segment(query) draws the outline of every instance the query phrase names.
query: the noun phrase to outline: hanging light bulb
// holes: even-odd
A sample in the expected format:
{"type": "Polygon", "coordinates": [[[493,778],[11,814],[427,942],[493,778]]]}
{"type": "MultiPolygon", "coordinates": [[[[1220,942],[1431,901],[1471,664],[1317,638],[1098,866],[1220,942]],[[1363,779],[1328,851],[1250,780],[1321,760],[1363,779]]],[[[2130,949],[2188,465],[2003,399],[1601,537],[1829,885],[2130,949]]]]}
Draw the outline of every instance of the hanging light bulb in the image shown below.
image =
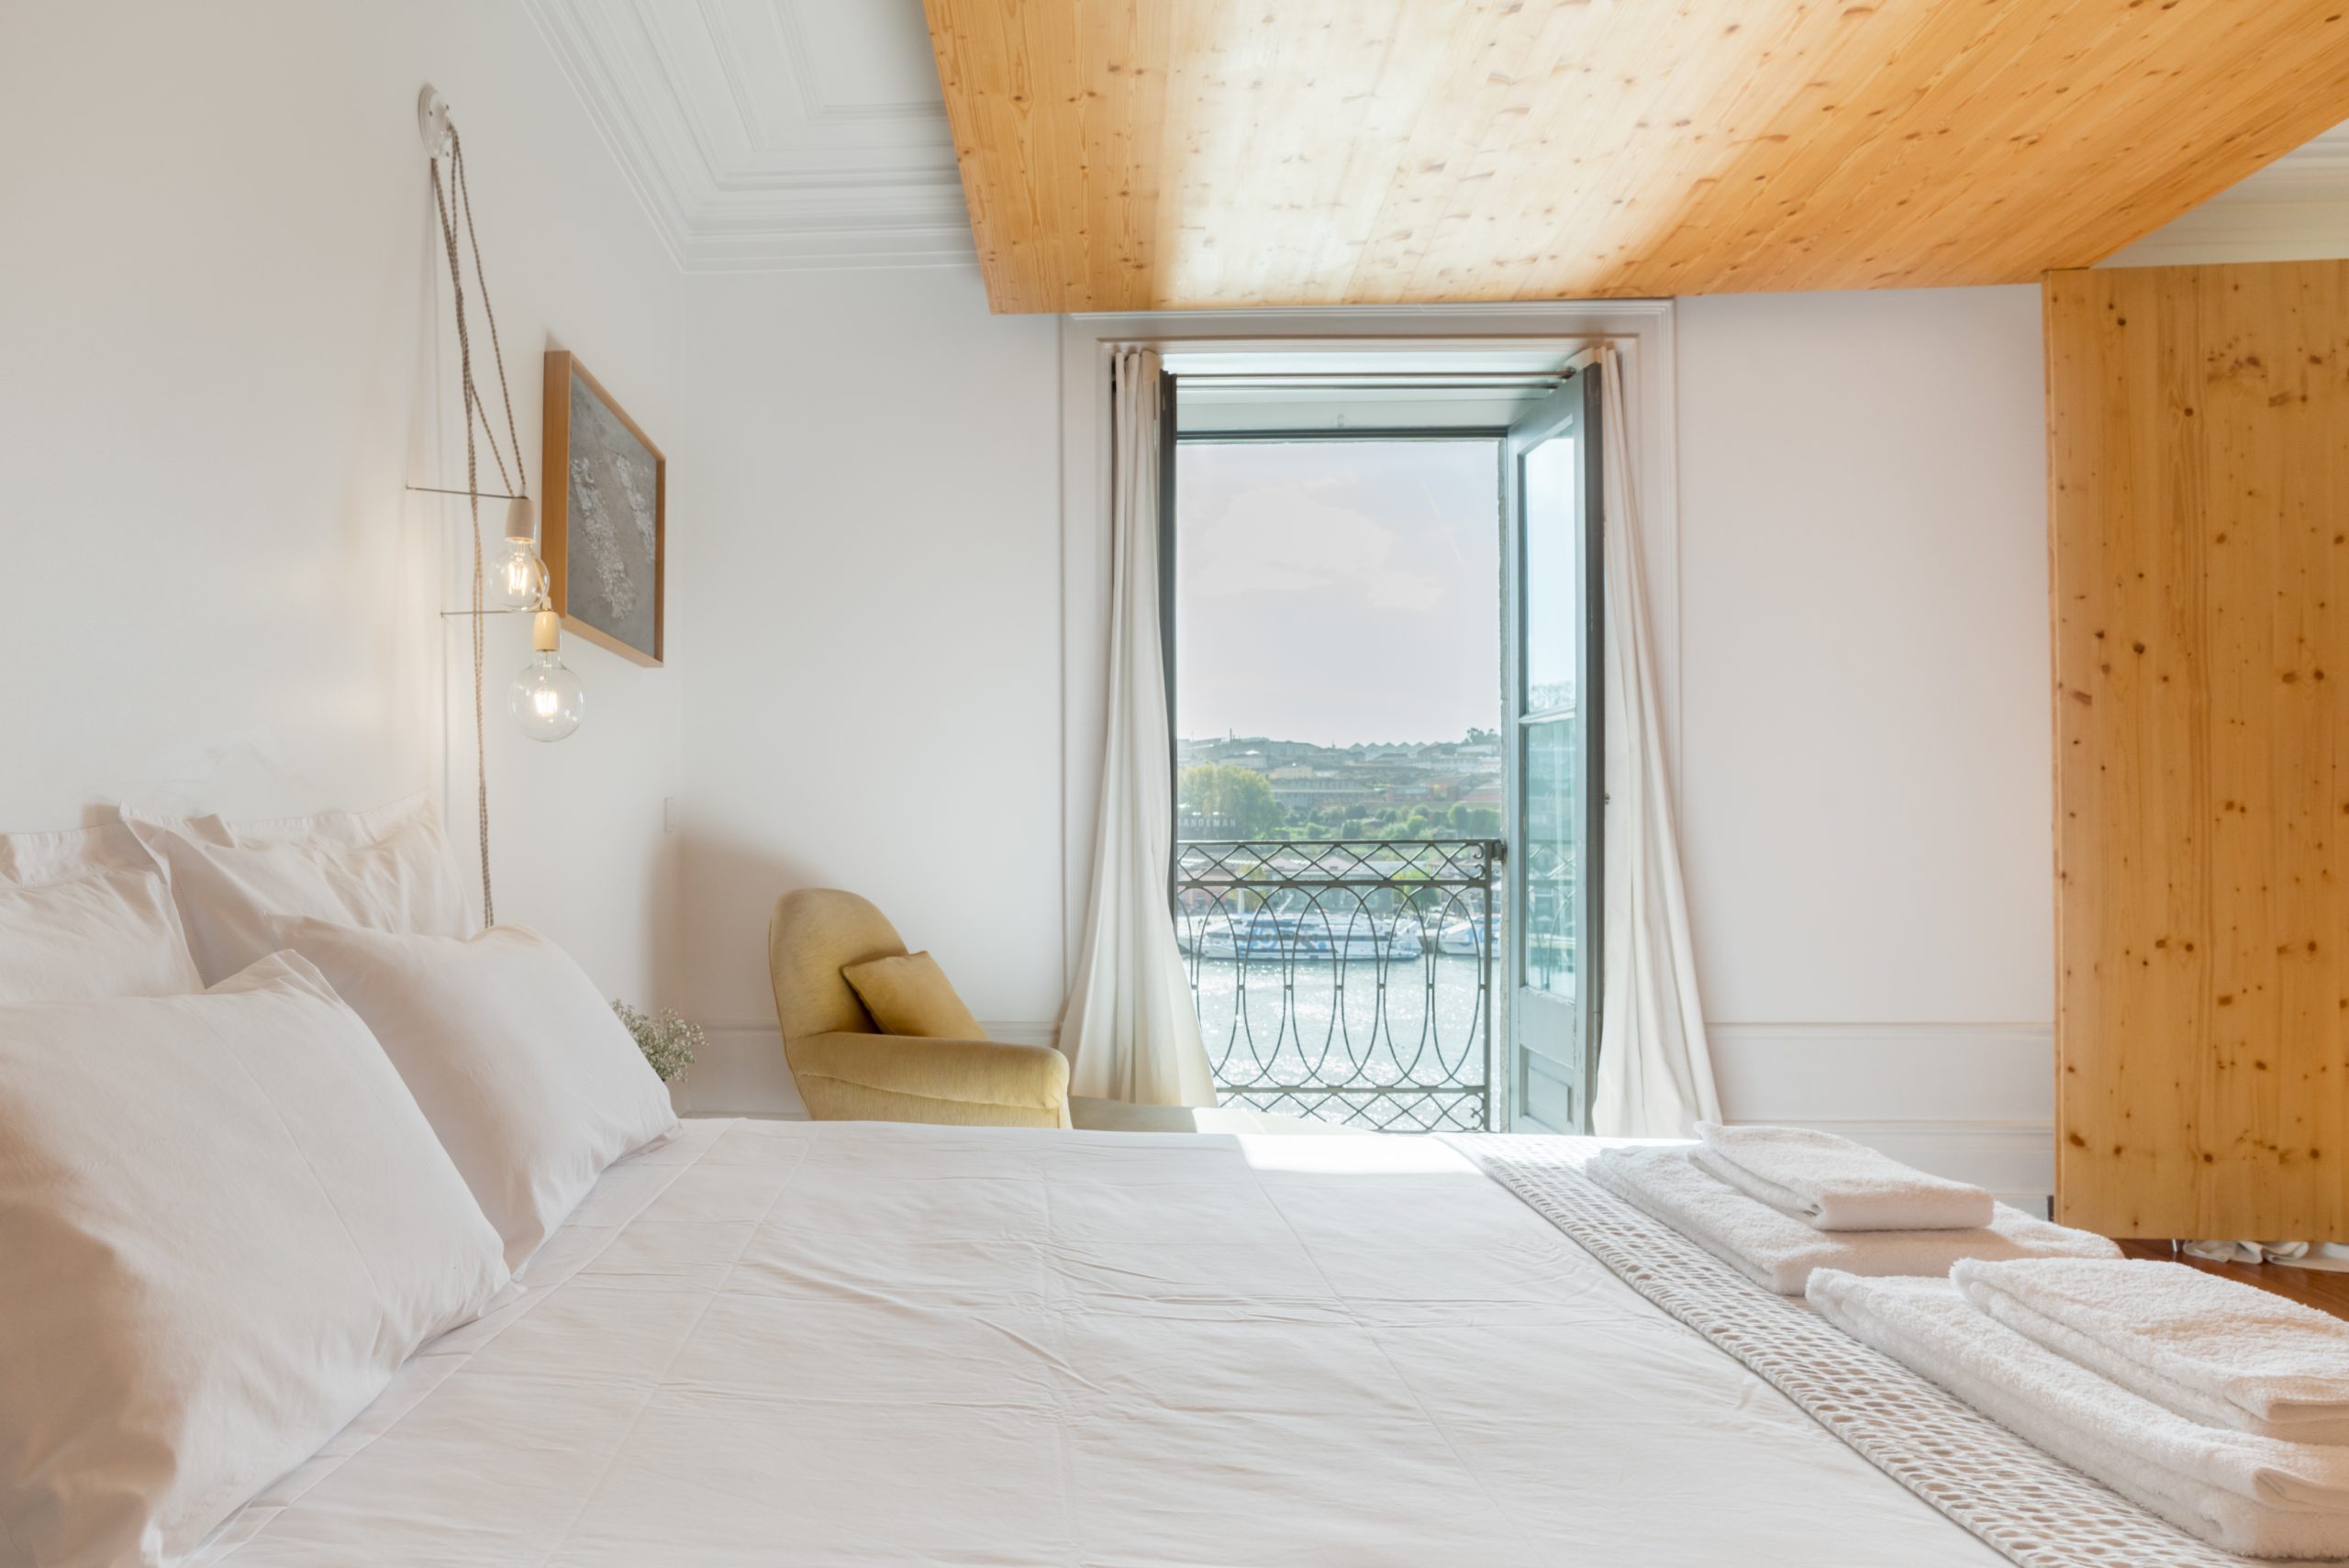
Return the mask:
{"type": "Polygon", "coordinates": [[[540,610],[533,617],[533,659],[514,681],[509,696],[509,710],[525,733],[538,740],[553,742],[571,735],[584,717],[584,690],[577,677],[559,659],[560,616],[552,610],[540,610]]]}
{"type": "Polygon", "coordinates": [[[518,496],[509,504],[503,549],[487,573],[488,595],[496,607],[508,610],[536,609],[547,603],[548,572],[537,550],[532,504],[527,496],[518,496]]]}

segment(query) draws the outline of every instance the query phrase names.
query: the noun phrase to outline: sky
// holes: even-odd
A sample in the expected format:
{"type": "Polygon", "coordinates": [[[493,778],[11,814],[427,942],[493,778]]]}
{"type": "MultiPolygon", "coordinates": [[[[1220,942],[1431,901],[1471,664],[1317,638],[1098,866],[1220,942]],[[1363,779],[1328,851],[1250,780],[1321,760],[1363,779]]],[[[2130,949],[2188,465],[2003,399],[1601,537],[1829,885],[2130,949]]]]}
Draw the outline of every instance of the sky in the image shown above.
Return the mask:
{"type": "Polygon", "coordinates": [[[1177,450],[1176,732],[1186,739],[1236,734],[1327,743],[1458,740],[1471,727],[1495,728],[1500,721],[1498,457],[1493,440],[1183,444],[1177,450]]]}

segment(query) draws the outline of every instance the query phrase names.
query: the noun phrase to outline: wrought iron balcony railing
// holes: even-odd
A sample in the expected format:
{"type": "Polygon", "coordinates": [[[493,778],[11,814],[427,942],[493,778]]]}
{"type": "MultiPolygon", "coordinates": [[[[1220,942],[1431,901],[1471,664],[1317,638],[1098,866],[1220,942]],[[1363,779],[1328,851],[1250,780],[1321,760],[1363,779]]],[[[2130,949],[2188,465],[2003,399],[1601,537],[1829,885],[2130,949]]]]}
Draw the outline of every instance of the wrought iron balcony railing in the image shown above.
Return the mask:
{"type": "Polygon", "coordinates": [[[1271,1112],[1396,1130],[1481,1130],[1490,1126],[1493,973],[1499,932],[1499,841],[1463,840],[1412,841],[1185,841],[1177,843],[1173,897],[1201,1026],[1222,1098],[1271,1112]]]}

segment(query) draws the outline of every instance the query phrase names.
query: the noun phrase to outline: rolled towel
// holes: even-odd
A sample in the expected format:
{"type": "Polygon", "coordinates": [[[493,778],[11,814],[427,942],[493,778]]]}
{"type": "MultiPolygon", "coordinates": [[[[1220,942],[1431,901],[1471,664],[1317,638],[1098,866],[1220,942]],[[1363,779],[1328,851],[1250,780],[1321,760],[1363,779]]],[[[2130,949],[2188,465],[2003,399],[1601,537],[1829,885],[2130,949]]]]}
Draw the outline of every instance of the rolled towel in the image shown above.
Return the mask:
{"type": "Polygon", "coordinates": [[[1683,1146],[1608,1149],[1585,1167],[1594,1180],[1733,1266],[1765,1287],[1783,1295],[1801,1296],[1812,1270],[1831,1267],[1869,1275],[1920,1274],[1945,1277],[1954,1262],[1966,1258],[2009,1259],[2035,1256],[2119,1257],[2118,1248],[2101,1237],[2052,1224],[2000,1205],[1985,1229],[1824,1233],[1713,1178],[1683,1146]]]}
{"type": "Polygon", "coordinates": [[[1826,1231],[1977,1229],[1991,1225],[1996,1202],[1987,1190],[1920,1172],[1864,1146],[1831,1134],[1794,1127],[1731,1127],[1699,1121],[1696,1161],[1713,1175],[1762,1202],[1826,1231]]]}
{"type": "Polygon", "coordinates": [[[2349,1445],[2349,1323],[2256,1288],[2169,1262],[2066,1260],[1958,1262],[1954,1281],[1976,1307],[2018,1332],[2188,1419],[2287,1441],[2349,1445]]]}
{"type": "Polygon", "coordinates": [[[2349,1556],[2349,1450],[2286,1442],[2204,1426],[2166,1410],[1985,1316],[1948,1280],[1869,1279],[1825,1269],[1812,1274],[1808,1297],[1828,1319],[1932,1382],[2027,1440],[2210,1544],[2247,1556],[2297,1558],[2349,1556]]]}
{"type": "Polygon", "coordinates": [[[2274,1261],[2292,1262],[2306,1257],[2310,1249],[2307,1241],[2240,1240],[2202,1240],[2183,1241],[2179,1249],[2191,1256],[2213,1262],[2239,1262],[2256,1265],[2274,1261]]]}

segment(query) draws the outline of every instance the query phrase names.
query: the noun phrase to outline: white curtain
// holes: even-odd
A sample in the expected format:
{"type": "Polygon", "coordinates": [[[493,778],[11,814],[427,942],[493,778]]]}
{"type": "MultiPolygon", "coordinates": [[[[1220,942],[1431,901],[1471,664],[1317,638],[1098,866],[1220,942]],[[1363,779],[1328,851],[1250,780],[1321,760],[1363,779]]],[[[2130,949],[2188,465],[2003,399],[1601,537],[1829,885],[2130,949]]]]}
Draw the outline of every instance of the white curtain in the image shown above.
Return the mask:
{"type": "Polygon", "coordinates": [[[1111,611],[1107,726],[1091,894],[1074,986],[1062,1027],[1062,1048],[1072,1056],[1072,1094],[1143,1104],[1213,1106],[1217,1100],[1170,909],[1167,881],[1173,833],[1172,763],[1160,621],[1160,356],[1150,349],[1121,349],[1113,364],[1111,611]]]}
{"type": "Polygon", "coordinates": [[[1609,345],[1600,349],[1605,605],[1605,904],[1600,1051],[1591,1104],[1594,1131],[1609,1137],[1690,1137],[1697,1119],[1718,1120],[1720,1109],[1697,984],[1647,607],[1645,579],[1620,355],[1609,345]]]}

